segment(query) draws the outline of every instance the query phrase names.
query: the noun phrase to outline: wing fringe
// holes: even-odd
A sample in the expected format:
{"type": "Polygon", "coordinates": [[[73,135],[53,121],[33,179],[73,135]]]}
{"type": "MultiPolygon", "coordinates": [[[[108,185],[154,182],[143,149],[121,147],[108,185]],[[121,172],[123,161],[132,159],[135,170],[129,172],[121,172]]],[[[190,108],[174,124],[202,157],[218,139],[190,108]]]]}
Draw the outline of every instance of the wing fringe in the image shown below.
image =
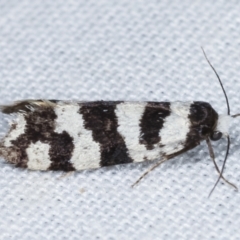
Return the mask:
{"type": "Polygon", "coordinates": [[[54,108],[56,105],[56,101],[52,100],[34,100],[28,99],[30,100],[17,101],[10,105],[0,105],[0,111],[5,114],[22,113],[26,113],[32,111],[33,111],[39,108],[50,107],[54,108]]]}

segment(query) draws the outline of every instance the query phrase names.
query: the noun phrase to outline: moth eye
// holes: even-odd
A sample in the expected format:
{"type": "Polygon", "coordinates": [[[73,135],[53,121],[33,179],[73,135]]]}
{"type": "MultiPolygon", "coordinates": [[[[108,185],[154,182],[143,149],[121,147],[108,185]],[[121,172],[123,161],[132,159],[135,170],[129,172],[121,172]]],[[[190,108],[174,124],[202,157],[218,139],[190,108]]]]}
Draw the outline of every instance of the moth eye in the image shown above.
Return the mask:
{"type": "Polygon", "coordinates": [[[223,136],[222,132],[216,131],[215,131],[210,135],[210,139],[214,141],[216,141],[222,138],[222,134],[223,136]]]}

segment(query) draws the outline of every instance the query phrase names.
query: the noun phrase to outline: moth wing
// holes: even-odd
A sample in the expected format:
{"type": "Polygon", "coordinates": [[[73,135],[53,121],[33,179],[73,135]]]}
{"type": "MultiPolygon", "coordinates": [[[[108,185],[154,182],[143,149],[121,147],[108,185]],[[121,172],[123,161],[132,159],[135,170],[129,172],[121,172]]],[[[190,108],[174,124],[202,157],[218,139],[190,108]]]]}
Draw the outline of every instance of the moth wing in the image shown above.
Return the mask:
{"type": "Polygon", "coordinates": [[[163,129],[159,133],[161,137],[161,147],[163,151],[163,155],[169,159],[189,150],[199,145],[201,141],[205,140],[209,137],[217,123],[218,119],[218,115],[209,103],[203,102],[175,102],[171,104],[171,115],[165,120],[163,129]]]}
{"type": "Polygon", "coordinates": [[[193,124],[191,117],[191,112],[190,110],[193,105],[193,102],[175,102],[171,104],[171,115],[167,118],[165,120],[163,127],[158,134],[161,136],[160,144],[162,155],[168,159],[172,158],[181,154],[195,147],[200,144],[203,139],[200,134],[201,128],[200,124],[193,124]]]}

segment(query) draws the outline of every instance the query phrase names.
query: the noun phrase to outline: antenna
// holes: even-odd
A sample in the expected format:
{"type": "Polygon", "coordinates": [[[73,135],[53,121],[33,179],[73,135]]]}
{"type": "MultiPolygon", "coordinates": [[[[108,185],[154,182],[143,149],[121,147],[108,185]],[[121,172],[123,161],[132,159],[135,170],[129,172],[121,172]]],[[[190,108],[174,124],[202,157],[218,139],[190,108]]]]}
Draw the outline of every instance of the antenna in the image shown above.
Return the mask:
{"type": "MultiPolygon", "coordinates": [[[[211,195],[215,189],[221,178],[223,178],[224,180],[223,173],[225,166],[229,151],[230,145],[230,139],[228,135],[227,139],[228,141],[227,150],[225,156],[224,162],[223,163],[222,168],[219,174],[219,176],[215,184],[214,185],[214,186],[210,192],[208,197],[210,198],[211,195]]],[[[233,184],[229,182],[230,185],[233,186],[238,192],[238,188],[233,184]]]]}
{"type": "Polygon", "coordinates": [[[230,114],[230,107],[227,95],[222,83],[222,82],[217,72],[210,62],[209,59],[208,59],[206,54],[202,46],[201,48],[206,59],[208,63],[212,69],[215,73],[215,74],[217,77],[219,81],[219,82],[224,94],[227,106],[227,110],[229,116],[230,114]]]}
{"type": "MultiPolygon", "coordinates": [[[[227,114],[230,115],[230,107],[227,95],[222,83],[222,82],[217,72],[210,62],[202,46],[201,48],[206,59],[208,63],[216,75],[221,87],[224,94],[227,106],[227,114]]],[[[223,164],[220,173],[219,171],[219,176],[214,186],[209,194],[209,198],[215,189],[221,178],[224,179],[223,174],[227,159],[229,153],[230,145],[230,139],[228,135],[227,140],[228,142],[227,147],[227,148],[223,164]]],[[[238,190],[238,188],[233,184],[229,182],[230,186],[231,185],[238,190]]],[[[240,115],[240,114],[236,114],[231,117],[236,117],[240,115]]]]}

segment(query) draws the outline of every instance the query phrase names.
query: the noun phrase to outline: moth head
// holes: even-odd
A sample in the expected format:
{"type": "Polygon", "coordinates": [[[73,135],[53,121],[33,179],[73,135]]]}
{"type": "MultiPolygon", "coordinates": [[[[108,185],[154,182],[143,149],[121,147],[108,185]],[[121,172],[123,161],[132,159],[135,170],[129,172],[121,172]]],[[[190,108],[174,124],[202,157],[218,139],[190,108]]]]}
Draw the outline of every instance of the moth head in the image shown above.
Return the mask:
{"type": "Polygon", "coordinates": [[[229,133],[229,128],[231,123],[232,117],[228,115],[219,115],[218,118],[216,125],[216,126],[212,132],[211,131],[210,138],[213,141],[221,140],[219,139],[228,137],[229,133]]]}

